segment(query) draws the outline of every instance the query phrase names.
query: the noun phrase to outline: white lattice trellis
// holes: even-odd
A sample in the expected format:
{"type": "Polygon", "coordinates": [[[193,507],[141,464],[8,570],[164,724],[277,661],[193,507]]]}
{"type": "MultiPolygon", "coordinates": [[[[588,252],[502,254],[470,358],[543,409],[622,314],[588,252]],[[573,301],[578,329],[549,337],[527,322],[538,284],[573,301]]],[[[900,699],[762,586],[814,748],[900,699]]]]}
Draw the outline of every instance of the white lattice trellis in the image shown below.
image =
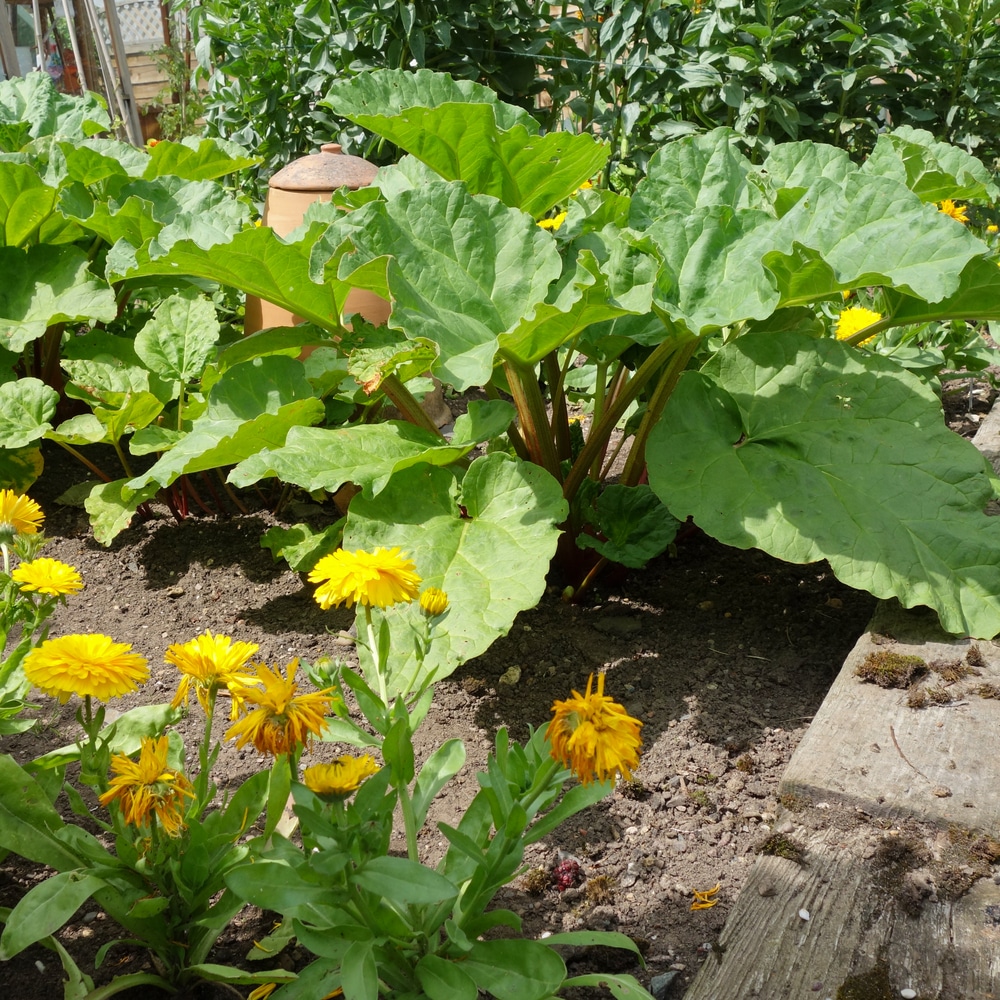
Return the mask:
{"type": "MultiPolygon", "coordinates": [[[[159,0],[125,0],[116,4],[124,44],[130,48],[147,44],[152,48],[158,47],[164,44],[159,0]]],[[[110,37],[105,13],[98,4],[98,15],[106,41],[110,44],[110,37]]]]}

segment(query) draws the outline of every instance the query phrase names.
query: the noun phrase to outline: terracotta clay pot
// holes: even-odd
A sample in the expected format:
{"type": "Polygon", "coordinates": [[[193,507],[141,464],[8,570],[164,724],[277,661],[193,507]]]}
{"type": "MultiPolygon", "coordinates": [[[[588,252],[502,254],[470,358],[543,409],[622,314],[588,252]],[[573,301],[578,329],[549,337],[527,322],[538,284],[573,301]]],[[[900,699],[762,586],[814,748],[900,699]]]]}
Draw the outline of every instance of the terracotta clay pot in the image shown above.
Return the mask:
{"type": "MultiPolygon", "coordinates": [[[[334,191],[342,187],[357,189],[371,184],[379,168],[365,159],[343,153],[340,144],[330,143],[322,146],[319,153],[307,155],[290,163],[271,177],[263,214],[263,223],[272,228],[277,235],[284,237],[301,224],[308,206],[317,201],[330,201],[334,191]]],[[[244,331],[248,334],[267,327],[295,325],[303,320],[287,310],[253,296],[247,296],[244,331]]],[[[390,311],[390,303],[373,293],[363,289],[352,289],[347,298],[344,308],[345,315],[357,313],[374,325],[382,325],[387,321],[390,311]]]]}

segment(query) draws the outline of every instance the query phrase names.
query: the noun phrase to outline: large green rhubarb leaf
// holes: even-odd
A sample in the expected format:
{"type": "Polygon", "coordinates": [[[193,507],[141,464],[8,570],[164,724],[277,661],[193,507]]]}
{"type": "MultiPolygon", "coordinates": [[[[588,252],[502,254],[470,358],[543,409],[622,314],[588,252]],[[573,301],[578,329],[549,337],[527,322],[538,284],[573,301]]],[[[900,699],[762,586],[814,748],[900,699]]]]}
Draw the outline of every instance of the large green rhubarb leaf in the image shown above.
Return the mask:
{"type": "Polygon", "coordinates": [[[236,234],[230,241],[207,248],[190,241],[176,242],[166,254],[154,258],[146,248],[136,252],[134,263],[116,277],[134,277],[150,275],[187,275],[227,284],[280,306],[322,327],[338,329],[341,309],[350,289],[345,283],[329,277],[325,282],[314,282],[310,276],[310,261],[315,246],[328,230],[327,224],[315,223],[295,242],[288,244],[267,227],[248,229],[236,234]]]}
{"type": "Polygon", "coordinates": [[[20,449],[42,438],[52,427],[50,420],[54,416],[60,395],[40,380],[32,377],[27,377],[0,384],[0,441],[4,449],[20,449]]]}
{"type": "MultiPolygon", "coordinates": [[[[546,576],[559,534],[556,525],[565,519],[568,509],[558,483],[540,467],[497,453],[475,460],[459,484],[450,470],[424,465],[407,469],[392,477],[385,489],[372,499],[359,495],[352,501],[343,543],[348,550],[398,546],[414,560],[425,585],[443,588],[448,594],[449,606],[432,643],[424,669],[439,671],[438,678],[448,675],[464,661],[484,651],[498,637],[508,632],[518,612],[535,606],[544,592],[546,576]]],[[[406,616],[420,616],[420,608],[410,605],[391,611],[393,646],[390,662],[389,693],[407,689],[417,667],[414,657],[412,633],[405,626],[406,616]]]]}
{"type": "Polygon", "coordinates": [[[356,211],[343,224],[357,250],[343,259],[338,276],[377,292],[382,288],[369,277],[369,265],[388,257],[388,284],[394,303],[389,325],[404,331],[409,338],[424,338],[440,346],[440,358],[433,370],[443,380],[461,390],[489,382],[500,335],[514,331],[546,298],[548,287],[561,273],[561,261],[553,239],[524,214],[488,197],[470,195],[463,185],[440,183],[402,193],[390,203],[374,203],[356,211]]]}
{"type": "Polygon", "coordinates": [[[371,494],[380,492],[395,473],[416,464],[448,465],[462,458],[475,446],[476,442],[452,445],[430,432],[401,421],[387,421],[382,423],[341,428],[296,427],[291,429],[283,447],[263,450],[242,462],[229,474],[229,481],[242,488],[265,478],[275,477],[310,491],[322,489],[332,493],[348,482],[356,484],[371,494]]]}
{"type": "Polygon", "coordinates": [[[166,487],[180,475],[235,464],[265,448],[280,448],[292,426],[318,423],[324,416],[323,402],[312,396],[301,362],[279,355],[274,355],[237,365],[226,371],[210,392],[206,411],[193,422],[190,430],[145,473],[128,482],[127,489],[139,491],[152,482],[166,487]]]}
{"type": "Polygon", "coordinates": [[[336,113],[392,141],[448,180],[462,180],[474,194],[489,194],[537,219],[604,168],[610,149],[589,135],[558,131],[539,136],[537,124],[528,113],[501,103],[487,87],[424,70],[414,73],[398,70],[380,70],[335,84],[323,103],[335,109],[336,113]]]}
{"type": "Polygon", "coordinates": [[[0,294],[0,347],[17,353],[27,344],[43,335],[47,327],[56,323],[94,320],[111,321],[118,313],[114,294],[107,283],[96,278],[88,269],[88,257],[76,247],[41,245],[23,250],[0,246],[0,270],[5,276],[6,293],[0,294]]]}
{"type": "Polygon", "coordinates": [[[993,494],[985,460],[976,448],[944,427],[937,397],[929,388],[885,358],[859,353],[840,343],[785,333],[749,334],[728,344],[700,372],[683,375],[648,443],[649,485],[677,518],[692,516],[703,529],[724,542],[741,548],[758,547],[780,558],[803,564],[825,558],[842,581],[883,598],[897,597],[904,606],[926,605],[936,609],[946,630],[988,638],[1000,631],[1000,520],[982,514],[993,494]]]}
{"type": "Polygon", "coordinates": [[[53,136],[79,141],[110,128],[110,119],[101,101],[90,93],[82,98],[61,94],[57,91],[51,78],[46,73],[29,73],[24,76],[0,81],[0,123],[16,126],[28,124],[30,137],[53,136]]]}
{"type": "Polygon", "coordinates": [[[144,176],[150,178],[171,174],[190,180],[212,180],[255,165],[260,160],[247,155],[243,148],[226,140],[189,136],[178,142],[161,141],[153,147],[144,176]]]}

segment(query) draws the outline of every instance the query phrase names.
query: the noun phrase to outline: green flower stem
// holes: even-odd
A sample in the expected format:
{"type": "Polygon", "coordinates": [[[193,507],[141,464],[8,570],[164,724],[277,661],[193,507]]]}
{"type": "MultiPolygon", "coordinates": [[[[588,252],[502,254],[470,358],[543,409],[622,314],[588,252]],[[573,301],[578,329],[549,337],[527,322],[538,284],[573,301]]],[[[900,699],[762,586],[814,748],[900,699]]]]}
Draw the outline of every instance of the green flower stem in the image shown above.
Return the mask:
{"type": "Polygon", "coordinates": [[[415,862],[419,862],[415,816],[409,791],[406,785],[396,785],[397,796],[403,816],[408,858],[415,862]]]}
{"type": "Polygon", "coordinates": [[[199,746],[199,773],[195,783],[195,792],[194,809],[191,810],[192,814],[199,817],[207,804],[210,769],[210,752],[211,738],[217,692],[213,688],[208,695],[208,709],[206,713],[205,725],[202,739],[199,746]]]}
{"type": "Polygon", "coordinates": [[[388,698],[384,667],[381,661],[378,644],[376,640],[370,606],[366,604],[364,610],[369,650],[371,654],[377,679],[380,698],[384,707],[388,709],[388,698]]]}
{"type": "Polygon", "coordinates": [[[592,432],[573,465],[563,484],[563,494],[568,500],[573,498],[587,475],[593,461],[610,438],[612,432],[628,407],[668,360],[688,342],[671,336],[662,341],[638,368],[633,376],[610,405],[592,432]]]}
{"type": "Polygon", "coordinates": [[[5,543],[0,543],[0,550],[2,550],[3,562],[3,571],[4,575],[9,577],[11,571],[10,566],[10,553],[8,545],[5,543]]]}

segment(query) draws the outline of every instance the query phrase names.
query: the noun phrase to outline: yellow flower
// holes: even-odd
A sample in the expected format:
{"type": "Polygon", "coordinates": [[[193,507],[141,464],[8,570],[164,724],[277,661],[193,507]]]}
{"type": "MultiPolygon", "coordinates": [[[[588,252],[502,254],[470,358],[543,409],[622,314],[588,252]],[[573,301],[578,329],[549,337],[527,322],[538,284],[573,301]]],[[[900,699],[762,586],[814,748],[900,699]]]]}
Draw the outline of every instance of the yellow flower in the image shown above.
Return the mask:
{"type": "Polygon", "coordinates": [[[384,608],[400,602],[410,602],[417,597],[421,578],[416,574],[414,561],[400,555],[399,546],[391,549],[379,548],[372,554],[361,550],[353,552],[340,549],[320,559],[307,578],[310,582],[322,584],[317,588],[314,598],[324,610],[342,604],[351,607],[354,603],[384,608]]]}
{"type": "Polygon", "coordinates": [[[45,517],[39,505],[27,496],[19,495],[8,489],[2,489],[0,493],[0,540],[9,545],[16,534],[36,534],[45,517]]]}
{"type": "MultiPolygon", "coordinates": [[[[878,322],[882,319],[881,313],[859,306],[854,306],[842,310],[838,317],[835,329],[835,333],[838,340],[845,340],[868,327],[878,322]]],[[[875,334],[860,341],[859,346],[873,341],[875,334]]]]}
{"type": "Polygon", "coordinates": [[[177,836],[185,826],[183,819],[185,798],[192,798],[194,794],[190,781],[182,774],[169,769],[167,763],[168,737],[162,736],[158,738],[143,738],[138,761],[134,762],[126,754],[115,754],[111,760],[111,770],[114,775],[108,790],[100,796],[101,805],[108,806],[111,801],[118,800],[126,823],[138,827],[145,827],[151,824],[154,815],[165,832],[172,837],[177,836]]]}
{"type": "Polygon", "coordinates": [[[574,690],[572,698],[553,703],[554,716],[546,731],[546,739],[550,742],[552,757],[573,771],[585,785],[596,779],[604,781],[619,772],[627,779],[631,779],[631,772],[638,764],[638,752],[641,742],[639,731],[642,723],[628,715],[623,707],[604,694],[604,673],[598,676],[597,692],[592,692],[594,674],[590,674],[585,696],[574,690]]]}
{"type": "MultiPolygon", "coordinates": [[[[267,983],[257,987],[248,995],[247,1000],[265,1000],[274,992],[278,985],[277,983],[267,983]]],[[[325,995],[321,1000],[331,1000],[342,995],[342,989],[338,987],[331,992],[325,995]]]]}
{"type": "Polygon", "coordinates": [[[198,700],[207,715],[210,711],[212,698],[223,687],[227,687],[232,696],[231,720],[237,719],[241,699],[247,686],[259,683],[255,677],[240,672],[260,647],[256,644],[239,641],[234,643],[229,636],[212,634],[210,630],[183,644],[171,644],[164,654],[165,661],[176,666],[183,675],[171,704],[175,707],[188,704],[190,686],[194,685],[198,700]]]}
{"type": "Polygon", "coordinates": [[[84,587],[82,578],[75,568],[60,561],[49,558],[41,557],[22,564],[12,571],[11,578],[19,584],[22,591],[32,591],[58,597],[78,592],[84,587]]]}
{"type": "Polygon", "coordinates": [[[24,672],[28,680],[45,693],[57,698],[64,705],[73,693],[81,697],[91,696],[103,701],[137,690],[138,685],[146,681],[149,673],[146,659],[138,654],[131,653],[131,644],[115,643],[110,637],[100,634],[75,634],[47,640],[28,654],[24,662],[24,672]]]}
{"type": "Polygon", "coordinates": [[[243,693],[243,709],[250,703],[257,705],[225,733],[225,740],[237,738],[237,749],[251,741],[259,752],[276,756],[293,752],[321,733],[335,697],[329,693],[334,688],[326,688],[319,692],[297,695],[298,684],[293,680],[299,662],[297,658],[288,663],[287,677],[283,677],[278,666],[273,671],[263,664],[256,664],[257,680],[263,685],[263,689],[247,688],[243,693]]]}
{"type": "Polygon", "coordinates": [[[691,910],[693,911],[711,908],[718,902],[718,899],[714,898],[721,888],[721,883],[717,883],[715,887],[703,891],[693,890],[694,900],[691,905],[691,910]]]}
{"type": "Polygon", "coordinates": [[[937,204],[938,211],[950,217],[963,224],[968,224],[967,210],[966,206],[959,206],[951,199],[945,199],[937,204]]]}
{"type": "Polygon", "coordinates": [[[995,224],[990,224],[986,226],[986,232],[991,235],[995,235],[1000,232],[1000,228],[995,224]]]}
{"type": "Polygon", "coordinates": [[[308,788],[321,797],[343,798],[356,791],[363,781],[380,771],[380,767],[371,755],[365,754],[360,757],[349,755],[342,755],[331,763],[321,763],[306,768],[303,773],[303,782],[308,788]]]}
{"type": "Polygon", "coordinates": [[[438,588],[432,587],[427,587],[420,595],[419,602],[422,610],[429,617],[436,617],[444,613],[447,609],[449,603],[447,593],[438,588]]]}
{"type": "Polygon", "coordinates": [[[555,217],[540,219],[537,224],[540,228],[552,231],[558,230],[566,220],[567,215],[567,211],[561,211],[555,217]]]}

